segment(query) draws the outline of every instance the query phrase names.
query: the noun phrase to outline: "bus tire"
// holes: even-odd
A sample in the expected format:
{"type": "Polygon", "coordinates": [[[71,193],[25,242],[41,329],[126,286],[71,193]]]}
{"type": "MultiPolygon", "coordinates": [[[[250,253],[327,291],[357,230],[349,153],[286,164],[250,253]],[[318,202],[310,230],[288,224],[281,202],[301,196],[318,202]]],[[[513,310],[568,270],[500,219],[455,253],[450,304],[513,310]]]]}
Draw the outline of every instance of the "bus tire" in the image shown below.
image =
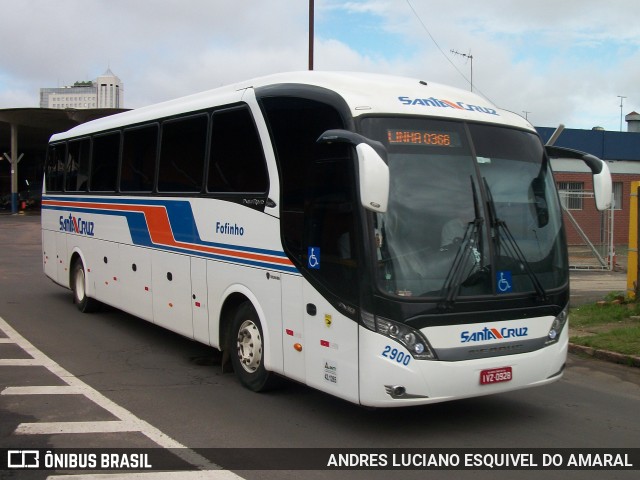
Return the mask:
{"type": "Polygon", "coordinates": [[[78,258],[74,263],[72,268],[71,283],[73,294],[74,303],[81,312],[85,313],[89,313],[97,311],[101,304],[96,300],[87,296],[86,291],[86,277],[85,268],[81,259],[78,258]]]}
{"type": "Polygon", "coordinates": [[[229,351],[234,371],[240,382],[243,386],[255,392],[266,391],[276,386],[275,374],[266,370],[264,364],[264,354],[263,331],[257,314],[252,304],[248,301],[239,305],[234,315],[231,326],[231,333],[229,341],[229,351]]]}

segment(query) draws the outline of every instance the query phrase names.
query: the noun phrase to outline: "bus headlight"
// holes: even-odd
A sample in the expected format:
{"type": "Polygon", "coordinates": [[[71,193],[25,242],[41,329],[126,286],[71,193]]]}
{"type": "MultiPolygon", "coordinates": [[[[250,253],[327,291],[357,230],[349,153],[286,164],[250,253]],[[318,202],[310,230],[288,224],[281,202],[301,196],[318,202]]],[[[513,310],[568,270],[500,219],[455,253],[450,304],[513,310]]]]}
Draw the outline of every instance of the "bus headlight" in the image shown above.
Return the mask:
{"type": "Polygon", "coordinates": [[[562,331],[566,324],[568,320],[568,304],[553,321],[550,329],[548,334],[548,338],[544,345],[550,345],[558,342],[562,331]]]}
{"type": "Polygon", "coordinates": [[[435,359],[435,355],[427,340],[421,332],[407,325],[399,323],[362,311],[362,322],[368,328],[397,342],[404,346],[415,359],[419,359],[428,360],[435,359]]]}

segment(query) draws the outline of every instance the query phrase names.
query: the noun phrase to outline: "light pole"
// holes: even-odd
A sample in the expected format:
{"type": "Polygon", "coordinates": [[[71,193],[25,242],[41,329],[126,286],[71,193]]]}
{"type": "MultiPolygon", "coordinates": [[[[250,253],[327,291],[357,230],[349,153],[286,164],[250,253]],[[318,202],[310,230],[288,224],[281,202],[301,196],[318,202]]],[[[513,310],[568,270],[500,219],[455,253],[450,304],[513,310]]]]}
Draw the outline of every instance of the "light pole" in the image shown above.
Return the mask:
{"type": "Polygon", "coordinates": [[[309,64],[308,68],[310,71],[314,69],[314,0],[309,0],[309,64]]]}

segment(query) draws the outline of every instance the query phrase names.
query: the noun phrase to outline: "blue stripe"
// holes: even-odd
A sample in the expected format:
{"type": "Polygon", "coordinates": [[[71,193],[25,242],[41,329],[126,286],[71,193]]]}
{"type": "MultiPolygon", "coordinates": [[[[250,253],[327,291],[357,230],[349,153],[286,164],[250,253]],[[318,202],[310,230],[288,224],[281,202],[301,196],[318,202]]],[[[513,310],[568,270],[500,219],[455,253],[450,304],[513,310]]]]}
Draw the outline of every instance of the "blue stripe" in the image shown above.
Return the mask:
{"type": "MultiPolygon", "coordinates": [[[[76,202],[116,204],[146,206],[161,206],[166,208],[173,235],[176,241],[215,248],[222,248],[242,252],[262,254],[283,258],[287,258],[286,254],[282,251],[271,250],[204,241],[200,238],[189,201],[141,200],[83,197],[51,197],[47,196],[42,199],[63,202],[76,202]]],[[[85,208],[42,205],[42,210],[48,210],[118,216],[125,217],[132,237],[132,241],[135,245],[218,260],[228,262],[280,271],[290,273],[299,273],[296,267],[258,261],[247,259],[180,248],[154,244],[151,239],[145,215],[141,212],[101,210],[97,204],[95,208],[85,208]]]]}

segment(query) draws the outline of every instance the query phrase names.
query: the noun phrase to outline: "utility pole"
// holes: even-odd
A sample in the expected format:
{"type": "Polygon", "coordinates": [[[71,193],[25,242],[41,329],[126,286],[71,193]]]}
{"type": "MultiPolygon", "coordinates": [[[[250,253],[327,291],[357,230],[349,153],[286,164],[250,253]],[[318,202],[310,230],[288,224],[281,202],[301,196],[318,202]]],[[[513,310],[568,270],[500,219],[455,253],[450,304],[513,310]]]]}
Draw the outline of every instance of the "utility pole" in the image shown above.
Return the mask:
{"type": "Polygon", "coordinates": [[[525,120],[528,120],[528,114],[532,112],[528,111],[523,111],[523,112],[525,115],[525,120]]]}
{"type": "Polygon", "coordinates": [[[309,64],[308,68],[310,71],[314,69],[314,0],[309,0],[309,64]]]}
{"type": "Polygon", "coordinates": [[[469,54],[462,53],[452,49],[450,52],[455,55],[458,55],[466,58],[470,60],[470,70],[471,74],[470,83],[470,89],[472,93],[473,91],[473,57],[469,51],[469,54]]]}
{"type": "Polygon", "coordinates": [[[623,118],[623,99],[627,98],[626,96],[622,96],[618,95],[618,98],[620,98],[620,132],[622,132],[623,118]]]}

